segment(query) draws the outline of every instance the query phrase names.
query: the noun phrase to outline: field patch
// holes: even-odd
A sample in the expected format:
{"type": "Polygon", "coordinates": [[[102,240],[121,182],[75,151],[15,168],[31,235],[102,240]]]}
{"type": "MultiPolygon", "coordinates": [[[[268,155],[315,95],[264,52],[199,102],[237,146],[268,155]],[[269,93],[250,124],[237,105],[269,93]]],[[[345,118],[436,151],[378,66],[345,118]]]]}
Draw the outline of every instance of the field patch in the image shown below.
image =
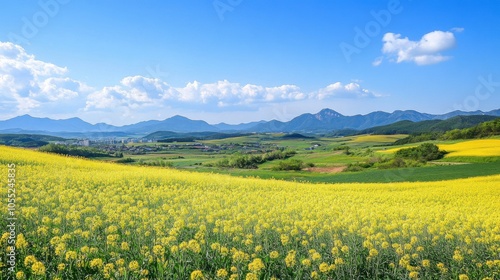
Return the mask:
{"type": "Polygon", "coordinates": [[[304,169],[306,171],[322,173],[329,173],[327,174],[339,173],[345,170],[346,166],[333,166],[329,167],[312,167],[304,169]]]}
{"type": "Polygon", "coordinates": [[[364,135],[355,137],[351,142],[359,143],[360,142],[367,142],[386,143],[391,143],[396,141],[397,140],[407,137],[409,135],[403,134],[399,134],[395,135],[364,135]]]}
{"type": "Polygon", "coordinates": [[[452,144],[438,144],[439,148],[445,150],[450,153],[446,157],[474,156],[486,156],[484,157],[500,156],[500,139],[482,139],[478,140],[465,141],[461,142],[452,144]]]}

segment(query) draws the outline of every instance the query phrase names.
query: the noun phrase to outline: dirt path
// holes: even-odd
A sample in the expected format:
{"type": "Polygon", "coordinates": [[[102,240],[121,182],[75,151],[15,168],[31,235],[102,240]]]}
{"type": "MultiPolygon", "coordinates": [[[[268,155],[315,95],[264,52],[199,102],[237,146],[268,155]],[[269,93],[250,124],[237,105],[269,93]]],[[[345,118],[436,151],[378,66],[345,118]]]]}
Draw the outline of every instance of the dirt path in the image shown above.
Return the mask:
{"type": "Polygon", "coordinates": [[[312,172],[325,173],[338,173],[343,171],[346,167],[347,166],[334,166],[330,167],[316,167],[306,168],[305,170],[312,172]]]}

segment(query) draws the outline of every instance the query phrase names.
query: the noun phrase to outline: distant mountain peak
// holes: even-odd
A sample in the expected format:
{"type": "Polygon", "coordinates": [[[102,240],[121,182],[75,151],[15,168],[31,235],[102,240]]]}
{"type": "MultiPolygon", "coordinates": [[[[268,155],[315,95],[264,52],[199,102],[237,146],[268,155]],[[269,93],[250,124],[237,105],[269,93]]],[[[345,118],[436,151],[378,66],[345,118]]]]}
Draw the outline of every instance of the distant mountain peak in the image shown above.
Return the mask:
{"type": "Polygon", "coordinates": [[[32,116],[28,114],[23,114],[25,115],[21,115],[14,118],[12,119],[33,119],[36,117],[32,117],[32,116]]]}
{"type": "Polygon", "coordinates": [[[342,117],[343,115],[331,109],[325,108],[326,109],[322,109],[321,111],[314,115],[315,118],[321,121],[328,120],[334,118],[342,117]]]}
{"type": "Polygon", "coordinates": [[[179,115],[175,115],[171,117],[166,119],[167,120],[191,120],[186,117],[179,115]]]}

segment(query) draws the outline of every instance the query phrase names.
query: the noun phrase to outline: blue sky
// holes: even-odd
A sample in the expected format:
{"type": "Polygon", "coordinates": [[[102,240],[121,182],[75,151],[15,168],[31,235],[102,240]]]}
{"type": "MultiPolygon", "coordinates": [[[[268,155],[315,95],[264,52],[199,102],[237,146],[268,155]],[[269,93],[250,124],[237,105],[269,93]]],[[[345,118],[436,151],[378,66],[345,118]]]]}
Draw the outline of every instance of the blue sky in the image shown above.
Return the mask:
{"type": "Polygon", "coordinates": [[[151,119],[163,119],[177,114],[214,123],[236,123],[271,119],[288,120],[301,113],[313,113],[327,107],[346,115],[363,114],[373,111],[389,111],[411,109],[429,113],[443,113],[458,109],[487,111],[500,108],[500,18],[500,1],[416,1],[404,0],[374,1],[275,1],[254,0],[114,1],[41,0],[37,1],[2,1],[0,18],[0,120],[24,114],[40,117],[60,118],[79,117],[92,123],[103,122],[119,125],[151,119]]]}

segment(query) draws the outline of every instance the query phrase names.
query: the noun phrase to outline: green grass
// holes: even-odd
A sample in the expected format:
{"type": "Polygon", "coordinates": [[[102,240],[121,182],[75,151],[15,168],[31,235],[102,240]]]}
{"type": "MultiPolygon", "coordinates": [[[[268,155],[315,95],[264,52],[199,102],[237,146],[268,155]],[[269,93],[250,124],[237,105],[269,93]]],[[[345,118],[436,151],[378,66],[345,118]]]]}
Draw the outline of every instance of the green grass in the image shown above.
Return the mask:
{"type": "Polygon", "coordinates": [[[487,157],[475,156],[466,156],[468,157],[462,156],[445,156],[444,158],[439,160],[439,162],[455,162],[476,163],[481,163],[496,162],[500,162],[500,157],[496,156],[487,157]]]}
{"type": "Polygon", "coordinates": [[[446,165],[396,169],[380,170],[368,170],[363,172],[347,173],[342,173],[334,175],[331,179],[323,178],[316,178],[319,179],[327,179],[321,182],[400,182],[433,181],[437,181],[491,175],[500,174],[500,162],[495,162],[493,163],[476,163],[457,165],[446,165]]]}
{"type": "Polygon", "coordinates": [[[227,174],[246,177],[257,177],[265,179],[276,179],[313,182],[318,183],[354,183],[403,182],[430,181],[437,181],[473,177],[500,174],[500,161],[488,163],[476,163],[457,165],[445,165],[409,168],[378,170],[374,169],[360,172],[347,172],[332,174],[317,173],[305,171],[275,171],[259,169],[255,170],[224,169],[198,168],[193,170],[204,172],[209,172],[227,174]]]}

